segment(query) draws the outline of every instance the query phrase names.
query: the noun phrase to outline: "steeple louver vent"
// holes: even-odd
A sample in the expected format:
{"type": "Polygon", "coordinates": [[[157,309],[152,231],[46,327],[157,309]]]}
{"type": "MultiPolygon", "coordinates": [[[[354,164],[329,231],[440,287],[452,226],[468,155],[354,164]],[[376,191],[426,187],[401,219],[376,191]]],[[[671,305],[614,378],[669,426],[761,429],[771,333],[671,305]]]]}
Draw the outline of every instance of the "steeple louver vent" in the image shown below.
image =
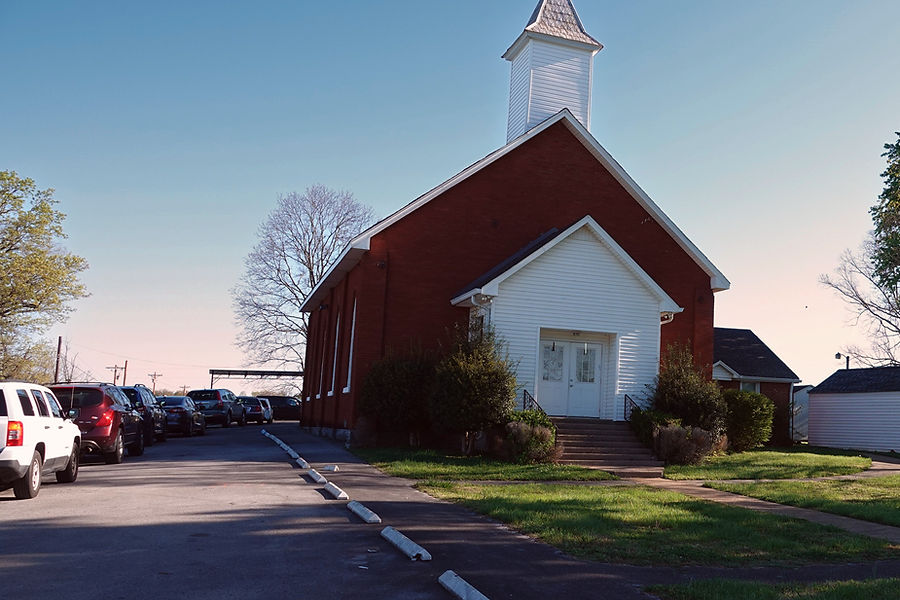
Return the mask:
{"type": "Polygon", "coordinates": [[[568,108],[577,119],[588,128],[590,124],[591,74],[593,57],[603,46],[586,32],[570,0],[540,0],[523,32],[502,57],[511,62],[508,142],[516,138],[564,108],[568,108]]]}

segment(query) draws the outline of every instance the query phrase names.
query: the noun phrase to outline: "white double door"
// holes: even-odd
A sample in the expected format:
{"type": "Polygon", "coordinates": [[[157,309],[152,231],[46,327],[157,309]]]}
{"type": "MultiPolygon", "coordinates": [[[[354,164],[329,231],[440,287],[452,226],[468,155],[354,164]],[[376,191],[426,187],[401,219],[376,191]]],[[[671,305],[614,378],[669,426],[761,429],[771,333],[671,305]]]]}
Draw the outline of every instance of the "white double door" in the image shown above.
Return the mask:
{"type": "Polygon", "coordinates": [[[538,402],[549,415],[560,416],[600,417],[602,354],[603,346],[597,343],[569,341],[541,340],[540,356],[541,360],[538,385],[538,402]]]}

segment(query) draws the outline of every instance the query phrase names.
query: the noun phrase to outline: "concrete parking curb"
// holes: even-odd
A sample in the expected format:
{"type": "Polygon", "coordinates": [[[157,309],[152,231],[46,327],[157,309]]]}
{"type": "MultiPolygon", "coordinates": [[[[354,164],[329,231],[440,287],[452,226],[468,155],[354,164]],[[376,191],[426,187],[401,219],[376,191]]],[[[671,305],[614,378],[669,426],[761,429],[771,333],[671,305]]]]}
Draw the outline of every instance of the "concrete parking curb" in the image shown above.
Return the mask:
{"type": "Polygon", "coordinates": [[[446,570],[438,579],[439,583],[449,592],[457,598],[461,600],[490,600],[452,570],[446,570]]]}
{"type": "Polygon", "coordinates": [[[310,468],[307,473],[311,479],[317,483],[326,483],[328,480],[314,469],[310,468]]]}
{"type": "Polygon", "coordinates": [[[330,465],[328,466],[322,467],[321,470],[325,472],[339,472],[340,470],[338,465],[330,465]]]}
{"type": "Polygon", "coordinates": [[[359,517],[365,522],[369,524],[378,524],[382,522],[381,517],[357,501],[350,501],[347,505],[348,509],[359,517]]]}
{"type": "Polygon", "coordinates": [[[341,500],[349,500],[349,495],[335,484],[331,482],[327,482],[324,487],[325,490],[335,498],[341,500]]]}
{"type": "Polygon", "coordinates": [[[412,560],[430,561],[432,558],[430,553],[391,526],[387,526],[381,532],[381,536],[393,545],[412,560]]]}
{"type": "Polygon", "coordinates": [[[295,462],[302,468],[304,469],[308,469],[311,467],[310,466],[302,457],[298,457],[295,462]]]}

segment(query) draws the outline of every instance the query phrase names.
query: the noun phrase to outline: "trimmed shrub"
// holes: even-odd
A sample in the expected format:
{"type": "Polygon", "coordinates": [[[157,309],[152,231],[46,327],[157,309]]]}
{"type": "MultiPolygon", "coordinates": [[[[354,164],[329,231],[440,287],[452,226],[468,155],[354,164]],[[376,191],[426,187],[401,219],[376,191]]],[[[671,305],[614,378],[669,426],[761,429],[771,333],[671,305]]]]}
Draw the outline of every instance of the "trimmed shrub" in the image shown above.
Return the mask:
{"type": "Polygon", "coordinates": [[[727,408],[726,417],[726,430],[732,451],[742,452],[760,446],[769,440],[772,434],[772,426],[775,407],[773,402],[765,396],[754,392],[738,390],[726,390],[722,395],[727,408]]]}
{"type": "Polygon", "coordinates": [[[506,424],[506,435],[505,446],[508,459],[516,462],[523,463],[551,462],[557,458],[557,450],[554,442],[555,434],[553,430],[547,427],[539,425],[532,425],[524,421],[512,421],[506,424]]]}
{"type": "Polygon", "coordinates": [[[691,428],[669,425],[659,429],[657,437],[656,452],[659,459],[669,464],[697,464],[711,454],[719,443],[721,436],[717,435],[698,427],[691,428]]]}
{"type": "Polygon", "coordinates": [[[429,413],[434,427],[441,430],[463,434],[463,451],[468,455],[475,451],[475,434],[494,425],[506,424],[513,409],[517,385],[512,361],[502,351],[492,332],[487,331],[473,339],[458,335],[454,350],[438,364],[435,374],[435,383],[429,404],[429,413]]]}
{"type": "Polygon", "coordinates": [[[655,410],[674,415],[681,419],[685,426],[699,427],[717,436],[724,433],[725,415],[726,411],[719,387],[715,382],[708,380],[694,364],[690,350],[684,345],[670,345],[660,366],[660,371],[652,388],[652,405],[655,410]]]}
{"type": "Polygon", "coordinates": [[[551,419],[547,414],[540,410],[534,409],[519,411],[514,411],[509,418],[511,422],[521,422],[533,426],[539,426],[547,428],[554,432],[554,438],[556,429],[551,419]]]}
{"type": "Polygon", "coordinates": [[[644,409],[637,407],[632,410],[630,418],[630,425],[642,443],[651,448],[655,447],[655,442],[658,432],[662,427],[671,426],[681,426],[681,420],[673,415],[652,409],[644,409]]]}
{"type": "Polygon", "coordinates": [[[413,352],[406,356],[390,356],[373,364],[363,383],[359,400],[360,413],[375,422],[379,430],[395,432],[417,432],[425,429],[429,426],[428,399],[432,392],[435,372],[435,360],[429,355],[423,352],[413,352]]]}

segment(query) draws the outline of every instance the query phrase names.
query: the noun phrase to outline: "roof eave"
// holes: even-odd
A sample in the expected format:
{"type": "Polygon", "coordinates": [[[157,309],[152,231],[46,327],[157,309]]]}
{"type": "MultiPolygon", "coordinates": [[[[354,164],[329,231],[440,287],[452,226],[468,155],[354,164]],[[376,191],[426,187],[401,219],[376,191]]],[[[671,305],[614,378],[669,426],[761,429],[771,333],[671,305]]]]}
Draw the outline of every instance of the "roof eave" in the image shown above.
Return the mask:
{"type": "Polygon", "coordinates": [[[503,59],[511,61],[522,49],[529,39],[557,44],[579,50],[590,51],[593,55],[603,49],[603,45],[598,42],[594,44],[584,42],[532,31],[525,29],[502,56],[503,59]]]}

